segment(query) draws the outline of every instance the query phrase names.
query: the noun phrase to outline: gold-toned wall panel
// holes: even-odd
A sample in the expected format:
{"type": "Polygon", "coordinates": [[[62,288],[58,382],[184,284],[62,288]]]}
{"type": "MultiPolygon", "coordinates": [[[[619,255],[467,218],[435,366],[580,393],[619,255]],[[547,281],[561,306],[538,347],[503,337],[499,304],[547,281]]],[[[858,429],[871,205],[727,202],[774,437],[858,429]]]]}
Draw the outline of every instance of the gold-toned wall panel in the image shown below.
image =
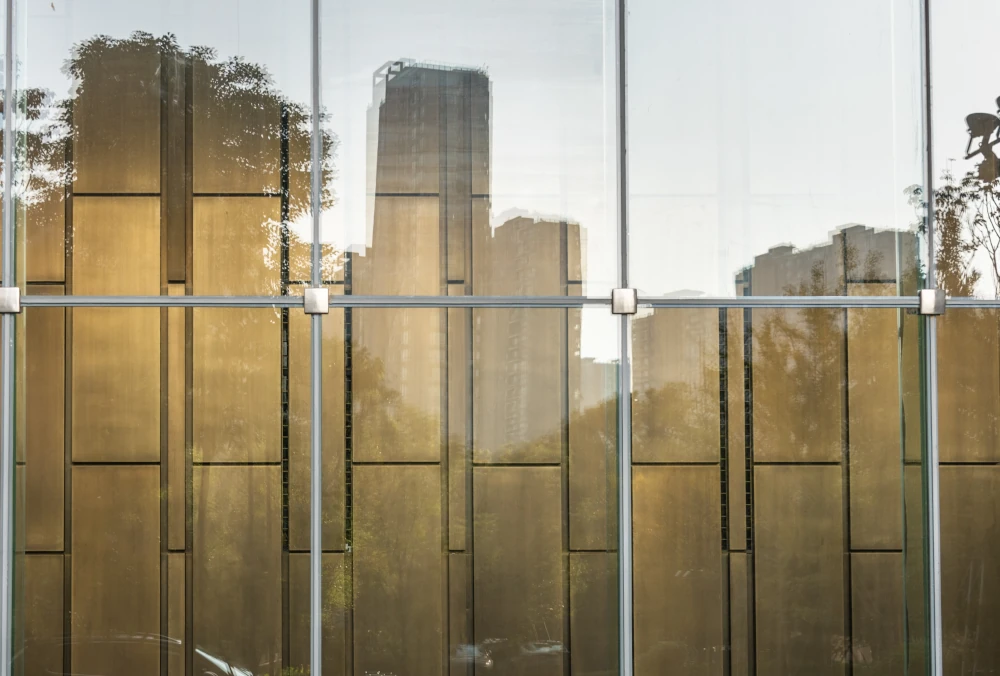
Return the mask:
{"type": "MultiPolygon", "coordinates": [[[[167,504],[168,547],[173,550],[183,550],[185,546],[185,529],[186,525],[185,506],[186,448],[186,316],[188,310],[181,308],[167,308],[167,467],[168,473],[167,504]]],[[[184,286],[180,284],[171,284],[168,289],[170,296],[185,296],[184,286]]]]}
{"type": "Polygon", "coordinates": [[[500,676],[553,676],[563,673],[563,654],[555,648],[564,646],[565,565],[562,542],[561,479],[559,467],[479,467],[474,469],[473,512],[474,544],[474,624],[476,645],[489,638],[504,638],[510,654],[497,654],[493,671],[500,676]]]}
{"type": "MultiPolygon", "coordinates": [[[[345,473],[344,468],[345,443],[344,366],[344,310],[332,309],[322,320],[322,473],[323,547],[327,550],[344,548],[345,473]]],[[[289,546],[291,550],[308,551],[311,495],[310,447],[311,435],[311,356],[310,352],[311,316],[293,309],[289,314],[288,388],[289,392],[289,546]]]]}
{"type": "Polygon", "coordinates": [[[748,676],[750,672],[751,645],[753,609],[750,599],[750,588],[752,577],[749,567],[749,556],[744,553],[729,553],[729,627],[731,660],[730,673],[734,676],[748,676]]]}
{"type": "Polygon", "coordinates": [[[905,616],[907,639],[906,649],[909,668],[908,674],[915,676],[924,676],[926,672],[925,665],[927,660],[926,625],[925,606],[928,600],[927,595],[924,557],[922,468],[918,465],[907,465],[904,469],[904,493],[906,501],[904,512],[907,528],[905,546],[904,568],[906,601],[905,616]]]}
{"type": "Polygon", "coordinates": [[[588,676],[592,674],[611,674],[617,672],[618,660],[618,596],[617,555],[604,553],[570,553],[570,630],[572,651],[571,672],[574,676],[588,676]]]}
{"type": "MultiPolygon", "coordinates": [[[[880,309],[849,309],[848,314],[849,454],[850,470],[851,548],[856,549],[898,549],[902,547],[902,500],[900,452],[900,435],[901,425],[898,328],[898,313],[894,310],[880,309]]],[[[895,284],[849,284],[848,295],[857,296],[891,295],[895,292],[895,284]]]]}
{"type": "Polygon", "coordinates": [[[72,294],[81,295],[160,295],[160,212],[159,197],[81,197],[77,196],[73,202],[72,294]]]}
{"type": "Polygon", "coordinates": [[[110,462],[158,461],[160,456],[160,310],[155,308],[78,308],[68,310],[72,318],[72,455],[75,462],[99,461],[110,462]]]}
{"type": "MultiPolygon", "coordinates": [[[[921,354],[920,325],[922,317],[903,311],[901,315],[900,360],[901,372],[900,377],[901,401],[903,412],[902,438],[904,443],[904,456],[907,462],[919,462],[921,455],[921,445],[924,426],[924,417],[921,407],[922,394],[921,377],[921,354]]],[[[940,346],[937,352],[940,358],[940,346]]]]}
{"type": "Polygon", "coordinates": [[[196,197],[193,206],[193,294],[198,295],[280,295],[280,246],[281,238],[279,198],[243,197],[196,197]]]}
{"type": "Polygon", "coordinates": [[[62,643],[64,612],[64,579],[62,555],[38,555],[23,556],[24,576],[23,598],[24,612],[18,616],[23,618],[25,643],[24,650],[24,676],[43,676],[63,672],[63,658],[62,643]]]}
{"type": "Polygon", "coordinates": [[[1000,513],[1000,468],[993,466],[945,466],[940,468],[941,508],[941,586],[944,666],[947,674],[984,673],[1000,668],[1000,643],[995,639],[1000,633],[1000,540],[1000,524],[991,516],[1000,513]]]}
{"type": "Polygon", "coordinates": [[[794,310],[754,309],[752,321],[753,350],[752,355],[754,456],[759,462],[810,462],[839,461],[842,454],[844,328],[843,310],[814,309],[794,310]]]}
{"type": "MultiPolygon", "coordinates": [[[[343,554],[322,554],[322,674],[332,676],[344,676],[346,664],[346,611],[350,592],[343,554]]],[[[288,557],[289,577],[289,668],[303,670],[307,674],[310,663],[310,560],[309,554],[293,554],[288,557]]]]}
{"type": "Polygon", "coordinates": [[[72,108],[74,180],[73,190],[77,193],[129,192],[154,193],[160,190],[160,113],[161,93],[160,54],[153,41],[149,40],[130,49],[96,49],[81,54],[73,61],[77,72],[85,75],[76,84],[72,108]]]}
{"type": "MultiPolygon", "coordinates": [[[[160,373],[160,311],[155,309],[121,308],[77,308],[72,310],[72,440],[74,461],[151,461],[159,459],[160,373]]],[[[160,291],[160,263],[159,202],[157,198],[128,198],[80,197],[74,199],[74,220],[72,293],[79,295],[158,295],[160,291]]]]}
{"type": "Polygon", "coordinates": [[[758,466],[754,475],[756,642],[757,671],[761,674],[843,674],[847,641],[844,636],[844,542],[842,507],[842,475],[840,466],[758,466]]]}
{"type": "Polygon", "coordinates": [[[281,108],[278,97],[262,96],[257,89],[234,87],[223,69],[228,66],[217,63],[209,64],[197,58],[194,62],[193,85],[193,184],[195,193],[273,193],[279,190],[281,108]]]}
{"type": "Polygon", "coordinates": [[[352,409],[354,433],[354,459],[360,462],[436,462],[442,458],[443,432],[441,423],[444,350],[442,331],[446,321],[446,309],[355,309],[352,316],[355,324],[352,359],[352,409]]]}
{"type": "Polygon", "coordinates": [[[473,309],[473,350],[473,407],[474,461],[478,463],[559,463],[562,455],[563,402],[567,394],[562,365],[566,311],[555,309],[473,309]]]}
{"type": "Polygon", "coordinates": [[[681,667],[685,674],[717,674],[721,668],[723,656],[723,624],[721,550],[721,523],[719,469],[714,466],[642,466],[633,468],[633,505],[635,667],[637,676],[654,676],[681,667]]]}
{"type": "Polygon", "coordinates": [[[853,553],[851,557],[852,574],[851,578],[852,610],[852,656],[855,674],[890,675],[904,674],[904,631],[903,562],[901,553],[853,553]]]}
{"type": "Polygon", "coordinates": [[[439,198],[435,196],[388,196],[374,198],[372,244],[364,256],[353,256],[352,285],[354,294],[419,295],[441,295],[444,291],[445,276],[441,267],[442,249],[439,198]]]}
{"type": "MultiPolygon", "coordinates": [[[[615,549],[617,542],[616,514],[617,496],[617,364],[597,362],[573,354],[569,361],[569,388],[573,402],[568,430],[569,442],[569,526],[570,548],[574,550],[594,550],[615,549]]],[[[581,311],[569,310],[570,324],[579,327],[581,323],[581,311]]]]}
{"type": "Polygon", "coordinates": [[[727,505],[729,517],[729,546],[732,551],[746,550],[747,503],[746,498],[746,472],[747,468],[745,410],[746,401],[744,363],[744,309],[732,308],[726,311],[727,333],[727,452],[728,488],[727,505]]]}
{"type": "Polygon", "coordinates": [[[185,676],[185,627],[186,623],[185,608],[186,603],[185,554],[181,553],[171,553],[166,556],[167,566],[167,629],[166,633],[168,648],[167,676],[185,676]]]}
{"type": "MultiPolygon", "coordinates": [[[[59,551],[63,549],[64,535],[65,395],[65,310],[61,308],[32,308],[25,312],[24,362],[25,366],[24,393],[24,425],[15,426],[22,443],[17,446],[24,449],[25,473],[24,516],[25,546],[28,551],[59,551]]],[[[41,295],[62,295],[62,287],[33,287],[32,291],[41,295]]]]}
{"type": "Polygon", "coordinates": [[[938,319],[938,393],[940,461],[945,462],[1000,462],[1000,322],[1000,314],[997,310],[975,309],[958,309],[938,319]]]}
{"type": "Polygon", "coordinates": [[[720,451],[719,356],[719,311],[715,309],[657,309],[633,320],[633,461],[638,463],[669,462],[712,462],[718,460],[720,451]]]}
{"type": "MultiPolygon", "coordinates": [[[[65,282],[66,261],[65,252],[66,233],[65,228],[66,203],[65,198],[65,186],[57,185],[42,193],[37,200],[29,200],[25,207],[24,226],[25,250],[25,278],[29,283],[38,281],[51,282],[65,282]]],[[[37,293],[37,289],[28,288],[27,293],[37,293]]],[[[61,171],[65,168],[60,164],[55,170],[61,171]]]]}
{"type": "Polygon", "coordinates": [[[196,308],[193,312],[193,454],[194,462],[275,462],[281,460],[281,319],[279,310],[268,308],[196,308]]]}
{"type": "Polygon", "coordinates": [[[438,674],[442,672],[442,648],[446,627],[444,601],[445,584],[442,533],[442,489],[440,467],[432,465],[384,465],[354,466],[355,547],[354,552],[354,674],[360,676],[373,672],[438,674]]]}
{"type": "Polygon", "coordinates": [[[472,611],[469,595],[469,556],[464,553],[450,553],[448,557],[449,565],[448,569],[449,637],[449,653],[450,657],[449,672],[452,676],[467,676],[470,665],[476,660],[476,650],[490,650],[484,646],[475,647],[470,637],[470,624],[472,617],[472,611]]]}
{"type": "MultiPolygon", "coordinates": [[[[462,550],[466,549],[467,507],[467,467],[469,411],[469,369],[471,358],[469,341],[472,311],[468,309],[449,309],[447,332],[448,360],[448,481],[449,501],[448,518],[450,550],[462,550]]],[[[449,288],[449,295],[463,295],[466,285],[451,284],[449,288]]]]}
{"type": "Polygon", "coordinates": [[[207,653],[243,667],[254,673],[280,673],[282,652],[281,537],[281,467],[275,465],[234,467],[200,466],[194,467],[193,626],[195,644],[207,653]]]}
{"type": "Polygon", "coordinates": [[[73,673],[133,675],[155,673],[159,668],[159,647],[157,643],[136,642],[128,645],[99,640],[117,635],[158,634],[160,630],[160,573],[159,509],[160,501],[159,470],[157,466],[77,466],[73,470],[71,594],[73,648],[71,657],[73,673]]]}

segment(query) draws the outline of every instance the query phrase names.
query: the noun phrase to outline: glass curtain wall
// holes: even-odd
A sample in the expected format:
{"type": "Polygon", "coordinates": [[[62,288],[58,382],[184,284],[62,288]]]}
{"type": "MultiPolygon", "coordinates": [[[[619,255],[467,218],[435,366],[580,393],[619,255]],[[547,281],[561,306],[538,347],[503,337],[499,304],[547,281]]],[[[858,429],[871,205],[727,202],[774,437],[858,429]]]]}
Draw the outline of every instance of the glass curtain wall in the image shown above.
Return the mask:
{"type": "Polygon", "coordinates": [[[1000,123],[968,117],[970,178],[941,183],[926,153],[925,75],[946,72],[951,60],[926,62],[921,0],[849,0],[819,7],[779,0],[751,9],[741,4],[602,0],[351,2],[12,0],[5,86],[5,224],[24,310],[16,319],[12,674],[337,674],[367,676],[506,674],[569,675],[929,673],[939,652],[948,674],[1000,669],[992,642],[992,428],[1000,398],[989,357],[996,307],[949,308],[933,354],[933,321],[915,315],[917,290],[934,285],[972,305],[988,291],[988,166],[1000,123]],[[940,410],[943,648],[932,637],[932,453],[940,410]],[[636,287],[641,308],[631,317],[611,314],[610,289],[636,287]],[[313,319],[302,311],[306,288],[328,289],[331,312],[313,319]],[[320,502],[312,500],[312,434],[320,431],[320,502]],[[310,632],[321,621],[322,663],[310,665],[310,632]],[[928,197],[937,202],[938,247],[927,236],[928,197]],[[321,560],[322,588],[311,588],[311,557],[321,560]],[[936,362],[941,371],[937,410],[930,406],[936,362]],[[322,546],[311,550],[311,519],[319,519],[322,546]]]}

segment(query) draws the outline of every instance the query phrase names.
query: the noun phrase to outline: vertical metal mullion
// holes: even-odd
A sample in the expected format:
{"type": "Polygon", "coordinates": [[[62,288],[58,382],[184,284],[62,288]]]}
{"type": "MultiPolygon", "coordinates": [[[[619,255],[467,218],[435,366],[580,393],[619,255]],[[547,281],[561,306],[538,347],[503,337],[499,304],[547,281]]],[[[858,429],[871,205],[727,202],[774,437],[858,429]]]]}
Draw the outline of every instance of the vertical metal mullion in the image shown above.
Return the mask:
{"type": "MultiPolygon", "coordinates": [[[[0,336],[2,355],[0,359],[0,548],[0,643],[0,674],[7,676],[11,673],[13,633],[14,496],[14,345],[15,315],[5,313],[0,320],[0,336]]],[[[3,170],[4,174],[2,240],[2,261],[0,265],[0,276],[3,286],[10,287],[15,285],[14,264],[14,231],[15,223],[12,186],[13,169],[14,57],[14,1],[6,0],[4,86],[3,170]]]]}
{"type": "MultiPolygon", "coordinates": [[[[922,385],[925,389],[924,427],[926,434],[925,477],[927,554],[929,569],[925,571],[929,612],[926,633],[928,639],[931,676],[943,676],[943,642],[941,594],[940,510],[937,375],[937,351],[936,318],[926,318],[925,365],[926,377],[922,385]]],[[[922,87],[922,118],[924,137],[924,189],[926,198],[927,272],[926,287],[936,289],[935,212],[932,113],[931,32],[931,0],[921,0],[920,11],[922,87]]]]}
{"type": "MultiPolygon", "coordinates": [[[[322,670],[322,439],[322,315],[312,315],[311,320],[310,372],[311,376],[310,456],[311,481],[310,524],[310,675],[321,676],[322,670]]],[[[310,198],[312,219],[311,286],[318,289],[322,284],[320,230],[322,202],[322,163],[323,141],[320,121],[321,107],[320,84],[320,0],[311,0],[311,119],[312,123],[310,176],[311,180],[310,198]]]]}
{"type": "MultiPolygon", "coordinates": [[[[620,357],[618,379],[618,442],[619,446],[618,483],[619,502],[618,527],[619,649],[619,672],[621,676],[631,676],[633,672],[633,586],[631,448],[631,323],[629,315],[620,315],[620,357]]],[[[619,288],[627,288],[629,284],[628,263],[628,204],[626,119],[627,115],[626,84],[627,69],[626,60],[626,0],[615,0],[616,98],[616,140],[619,276],[619,288]]]]}

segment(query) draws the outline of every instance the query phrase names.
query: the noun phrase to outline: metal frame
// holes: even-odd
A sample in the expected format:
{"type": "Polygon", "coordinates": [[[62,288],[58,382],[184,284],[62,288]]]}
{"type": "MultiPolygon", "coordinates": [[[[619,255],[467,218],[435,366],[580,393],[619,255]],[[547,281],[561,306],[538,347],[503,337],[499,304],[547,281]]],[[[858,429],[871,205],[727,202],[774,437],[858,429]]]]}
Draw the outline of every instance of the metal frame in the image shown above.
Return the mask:
{"type": "MultiPolygon", "coordinates": [[[[10,675],[13,643],[14,499],[14,428],[15,314],[0,312],[0,557],[0,676],[10,675]]],[[[619,668],[621,676],[633,675],[633,613],[631,443],[631,320],[626,313],[619,317],[618,434],[619,668]]],[[[929,561],[928,579],[931,674],[941,675],[940,536],[940,508],[938,466],[936,338],[936,318],[926,317],[927,410],[925,414],[929,561]]],[[[322,674],[321,513],[322,399],[322,314],[311,316],[311,376],[310,647],[311,674],[322,674]]],[[[536,296],[532,297],[492,296],[348,296],[330,296],[329,306],[341,308],[561,308],[612,307],[611,297],[536,296]]],[[[15,206],[13,192],[15,91],[15,0],[5,0],[6,17],[5,34],[3,151],[4,173],[0,277],[3,287],[15,287],[15,206]]],[[[616,286],[625,290],[629,285],[628,232],[627,127],[627,0],[614,1],[615,72],[617,125],[616,181],[619,271],[616,286]]],[[[302,296],[20,296],[22,307],[265,307],[305,309],[302,296]]],[[[919,311],[919,297],[709,297],[683,298],[639,296],[638,308],[896,308],[919,311]]],[[[312,263],[310,287],[322,288],[320,239],[322,202],[321,67],[321,0],[311,0],[311,102],[312,124],[311,157],[312,263]]],[[[925,165],[927,193],[928,279],[934,280],[934,245],[929,54],[929,0],[921,0],[923,43],[925,165]]],[[[1000,299],[987,301],[958,297],[947,302],[954,307],[1000,308],[1000,299]]]]}

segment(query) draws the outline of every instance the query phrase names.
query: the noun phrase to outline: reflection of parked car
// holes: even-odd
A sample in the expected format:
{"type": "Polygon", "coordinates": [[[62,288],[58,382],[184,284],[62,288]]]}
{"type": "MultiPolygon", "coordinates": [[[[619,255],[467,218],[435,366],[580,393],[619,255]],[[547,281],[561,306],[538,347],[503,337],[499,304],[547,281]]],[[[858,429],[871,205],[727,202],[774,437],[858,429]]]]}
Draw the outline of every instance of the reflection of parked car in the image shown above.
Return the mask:
{"type": "MultiPolygon", "coordinates": [[[[53,652],[62,653],[65,646],[69,646],[72,651],[79,646],[97,647],[111,652],[116,650],[125,651],[132,649],[148,647],[158,650],[162,644],[166,649],[168,659],[185,659],[184,643],[179,639],[150,634],[124,634],[104,637],[65,637],[50,639],[28,639],[13,660],[23,659],[24,653],[53,652]]],[[[254,672],[246,668],[236,666],[225,659],[208,653],[200,648],[195,648],[193,652],[194,676],[254,676],[254,672]]],[[[54,676],[80,676],[75,672],[67,672],[60,670],[45,672],[54,676]]],[[[270,673],[270,665],[261,665],[257,673],[262,675],[270,673]]],[[[88,668],[86,676],[104,676],[103,672],[97,673],[88,668]]]]}
{"type": "Polygon", "coordinates": [[[545,655],[558,654],[563,651],[563,645],[558,641],[545,640],[547,641],[537,641],[526,643],[521,648],[522,653],[529,655],[545,655]]]}
{"type": "Polygon", "coordinates": [[[451,664],[455,666],[460,666],[473,664],[480,667],[488,668],[492,668],[494,664],[493,658],[490,651],[478,645],[462,644],[457,647],[451,656],[451,664]]]}

